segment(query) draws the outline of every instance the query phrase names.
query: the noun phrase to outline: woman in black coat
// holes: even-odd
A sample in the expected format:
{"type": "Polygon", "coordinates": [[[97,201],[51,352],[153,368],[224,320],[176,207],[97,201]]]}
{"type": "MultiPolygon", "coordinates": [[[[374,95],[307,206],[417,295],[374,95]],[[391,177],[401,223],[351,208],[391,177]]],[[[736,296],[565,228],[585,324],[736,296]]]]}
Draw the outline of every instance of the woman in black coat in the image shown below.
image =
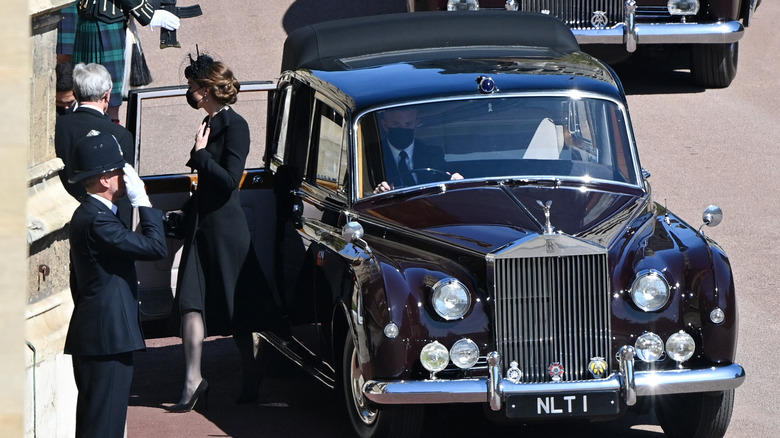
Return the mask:
{"type": "Polygon", "coordinates": [[[261,375],[253,354],[252,322],[261,316],[252,309],[259,309],[259,285],[263,284],[260,267],[250,242],[250,232],[240,201],[239,188],[250,146],[248,123],[228,105],[236,102],[240,85],[226,65],[206,55],[199,55],[184,71],[189,85],[187,101],[195,109],[204,109],[208,114],[199,127],[187,166],[197,172],[198,180],[197,189],[183,209],[187,229],[180,268],[173,314],[181,316],[181,334],[185,358],[185,380],[179,403],[168,407],[170,411],[183,412],[191,410],[199,399],[207,396],[208,384],[201,374],[201,360],[203,341],[207,335],[233,335],[244,365],[244,383],[238,403],[257,400],[261,375]]]}

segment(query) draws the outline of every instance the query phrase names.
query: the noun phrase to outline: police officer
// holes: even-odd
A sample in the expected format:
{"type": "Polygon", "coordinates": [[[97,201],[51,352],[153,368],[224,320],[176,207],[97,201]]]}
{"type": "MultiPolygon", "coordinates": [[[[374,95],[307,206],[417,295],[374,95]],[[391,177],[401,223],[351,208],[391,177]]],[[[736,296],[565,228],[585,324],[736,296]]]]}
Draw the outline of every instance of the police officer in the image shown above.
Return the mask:
{"type": "Polygon", "coordinates": [[[116,139],[111,134],[92,131],[75,145],[75,172],[70,181],[82,183],[88,192],[72,216],[69,230],[71,273],[71,291],[75,305],[65,343],[65,353],[72,355],[74,373],[78,394],[76,413],[76,437],[122,438],[124,433],[132,375],[133,351],[145,349],[145,345],[140,326],[137,281],[135,260],[159,260],[167,253],[162,218],[164,213],[152,207],[141,180],[133,168],[125,162],[116,139]],[[138,209],[140,234],[129,230],[116,216],[116,200],[128,196],[132,206],[138,209]]]}

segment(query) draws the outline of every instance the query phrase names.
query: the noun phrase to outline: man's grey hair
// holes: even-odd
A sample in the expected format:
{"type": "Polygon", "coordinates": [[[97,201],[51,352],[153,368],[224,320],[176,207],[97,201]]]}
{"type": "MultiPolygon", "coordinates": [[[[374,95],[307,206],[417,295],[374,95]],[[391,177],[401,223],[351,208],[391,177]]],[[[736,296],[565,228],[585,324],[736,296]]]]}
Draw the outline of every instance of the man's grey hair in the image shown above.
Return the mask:
{"type": "Polygon", "coordinates": [[[113,83],[110,74],[103,65],[94,63],[87,64],[79,63],[73,68],[73,79],[74,95],[79,102],[96,102],[107,92],[111,89],[113,83]]]}

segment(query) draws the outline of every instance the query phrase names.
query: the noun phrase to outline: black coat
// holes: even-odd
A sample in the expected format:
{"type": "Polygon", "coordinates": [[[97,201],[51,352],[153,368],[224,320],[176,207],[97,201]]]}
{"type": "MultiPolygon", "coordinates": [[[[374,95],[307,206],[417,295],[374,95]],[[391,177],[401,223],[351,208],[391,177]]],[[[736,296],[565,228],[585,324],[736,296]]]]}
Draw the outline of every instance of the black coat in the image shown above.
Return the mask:
{"type": "Polygon", "coordinates": [[[258,318],[247,299],[258,299],[262,274],[252,245],[249,227],[241,205],[239,188],[250,146],[249,128],[247,122],[232,109],[228,108],[219,112],[211,122],[207,147],[198,151],[193,150],[187,165],[197,171],[198,181],[197,189],[184,207],[186,226],[186,234],[179,272],[173,315],[176,325],[182,312],[193,310],[201,312],[209,335],[218,334],[226,335],[246,330],[250,322],[248,318],[258,318]]]}
{"type": "Polygon", "coordinates": [[[157,260],[165,257],[167,250],[162,221],[162,211],[142,206],[139,210],[141,234],[128,230],[106,205],[90,196],[85,196],[72,217],[69,230],[70,237],[71,289],[75,306],[66,338],[64,352],[73,355],[108,355],[144,349],[145,345],[140,326],[137,277],[135,267],[135,260],[157,260]]]}
{"type": "MultiPolygon", "coordinates": [[[[83,138],[92,130],[110,133],[117,139],[124,158],[127,163],[134,165],[135,155],[134,141],[131,133],[125,128],[111,121],[108,115],[99,113],[93,109],[80,106],[70,114],[58,116],[55,128],[55,148],[56,156],[62,159],[65,167],[58,173],[64,187],[75,199],[80,200],[87,193],[81,183],[72,184],[67,181],[74,174],[74,152],[76,143],[83,138]]],[[[126,197],[117,201],[118,215],[128,228],[131,224],[132,209],[126,197]]]]}

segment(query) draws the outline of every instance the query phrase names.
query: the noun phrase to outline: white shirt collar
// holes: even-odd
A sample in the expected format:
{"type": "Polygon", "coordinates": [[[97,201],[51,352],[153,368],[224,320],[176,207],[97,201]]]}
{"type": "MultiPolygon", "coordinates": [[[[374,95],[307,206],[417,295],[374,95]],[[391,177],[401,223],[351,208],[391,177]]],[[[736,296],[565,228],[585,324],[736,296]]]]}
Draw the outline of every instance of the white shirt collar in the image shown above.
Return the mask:
{"type": "Polygon", "coordinates": [[[116,214],[117,210],[117,206],[112,203],[112,202],[105,198],[92,193],[87,193],[91,196],[99,201],[106,206],[115,214],[116,214]]]}

